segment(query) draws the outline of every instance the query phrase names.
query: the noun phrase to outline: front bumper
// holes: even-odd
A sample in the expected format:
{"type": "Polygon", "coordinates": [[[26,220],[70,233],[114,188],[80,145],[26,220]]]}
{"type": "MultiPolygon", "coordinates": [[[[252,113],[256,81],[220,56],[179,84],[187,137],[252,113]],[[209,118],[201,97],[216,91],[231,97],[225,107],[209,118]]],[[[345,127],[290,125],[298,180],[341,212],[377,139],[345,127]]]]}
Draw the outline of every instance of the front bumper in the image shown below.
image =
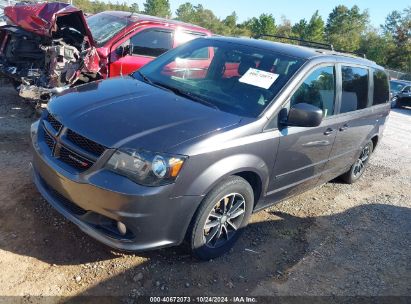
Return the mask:
{"type": "Polygon", "coordinates": [[[172,197],[173,184],[160,187],[146,187],[135,184],[123,177],[103,169],[78,175],[69,172],[61,168],[51,156],[41,150],[41,146],[37,145],[33,136],[33,154],[32,173],[34,182],[42,196],[59,212],[88,235],[105,244],[116,249],[131,251],[140,251],[165,247],[180,244],[184,239],[187,229],[194,214],[201,201],[202,196],[184,196],[172,197]],[[124,223],[127,228],[127,233],[123,236],[117,229],[117,221],[124,223]]]}

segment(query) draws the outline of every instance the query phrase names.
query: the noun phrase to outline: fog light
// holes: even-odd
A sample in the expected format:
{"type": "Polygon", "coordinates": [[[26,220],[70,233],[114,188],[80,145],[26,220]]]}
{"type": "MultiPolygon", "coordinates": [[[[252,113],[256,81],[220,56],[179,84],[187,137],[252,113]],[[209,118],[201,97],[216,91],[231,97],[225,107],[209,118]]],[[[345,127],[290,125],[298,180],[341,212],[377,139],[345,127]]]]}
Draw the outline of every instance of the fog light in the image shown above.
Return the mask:
{"type": "Polygon", "coordinates": [[[127,228],[126,228],[125,224],[119,221],[117,223],[117,228],[120,234],[124,236],[127,232],[127,228]]]}

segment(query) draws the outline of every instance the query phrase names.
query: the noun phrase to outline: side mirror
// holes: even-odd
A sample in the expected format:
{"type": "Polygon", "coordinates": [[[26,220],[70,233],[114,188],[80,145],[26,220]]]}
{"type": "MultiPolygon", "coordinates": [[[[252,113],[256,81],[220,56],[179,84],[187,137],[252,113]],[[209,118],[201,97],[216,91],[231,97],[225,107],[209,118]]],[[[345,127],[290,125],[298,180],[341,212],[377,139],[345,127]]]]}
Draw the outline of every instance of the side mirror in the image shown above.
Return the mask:
{"type": "Polygon", "coordinates": [[[290,126],[309,127],[315,127],[320,125],[322,121],[323,115],[323,111],[319,108],[310,104],[304,103],[300,103],[293,106],[290,110],[286,121],[286,125],[290,126]]]}

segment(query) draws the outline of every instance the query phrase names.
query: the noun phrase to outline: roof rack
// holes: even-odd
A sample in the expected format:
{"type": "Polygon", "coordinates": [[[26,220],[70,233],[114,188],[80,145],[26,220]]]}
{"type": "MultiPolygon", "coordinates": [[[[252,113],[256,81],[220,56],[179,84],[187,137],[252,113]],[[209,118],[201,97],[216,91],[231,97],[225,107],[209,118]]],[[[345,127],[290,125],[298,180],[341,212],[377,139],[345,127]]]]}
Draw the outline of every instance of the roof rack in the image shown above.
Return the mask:
{"type": "Polygon", "coordinates": [[[337,52],[342,53],[350,54],[363,57],[364,59],[367,56],[363,53],[353,52],[336,49],[335,49],[333,45],[325,43],[306,40],[298,38],[282,36],[279,35],[261,34],[254,37],[256,39],[260,39],[264,37],[268,37],[277,39],[281,39],[299,42],[299,46],[300,45],[308,47],[316,47],[321,49],[325,49],[337,52]]]}
{"type": "Polygon", "coordinates": [[[299,38],[289,37],[277,35],[264,34],[261,34],[256,36],[255,35],[255,39],[260,39],[264,37],[268,37],[272,38],[289,40],[293,41],[297,41],[301,43],[304,43],[300,45],[310,46],[310,45],[319,47],[320,48],[327,49],[333,51],[334,51],[334,48],[332,44],[328,44],[324,43],[311,41],[305,40],[299,38]]]}

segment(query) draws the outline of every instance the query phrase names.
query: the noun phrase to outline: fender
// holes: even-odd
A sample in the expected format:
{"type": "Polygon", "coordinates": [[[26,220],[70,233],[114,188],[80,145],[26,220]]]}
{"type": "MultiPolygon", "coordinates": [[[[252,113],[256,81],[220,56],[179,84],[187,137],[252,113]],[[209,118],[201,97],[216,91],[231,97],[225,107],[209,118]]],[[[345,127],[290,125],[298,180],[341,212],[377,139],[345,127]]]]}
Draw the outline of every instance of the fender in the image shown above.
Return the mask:
{"type": "Polygon", "coordinates": [[[260,179],[262,187],[262,192],[260,195],[261,198],[267,189],[269,178],[269,168],[264,160],[256,155],[250,154],[237,154],[235,155],[227,156],[214,163],[209,166],[198,175],[194,179],[189,185],[185,184],[185,195],[197,195],[204,196],[221,181],[227,177],[242,172],[254,172],[260,179]]]}

